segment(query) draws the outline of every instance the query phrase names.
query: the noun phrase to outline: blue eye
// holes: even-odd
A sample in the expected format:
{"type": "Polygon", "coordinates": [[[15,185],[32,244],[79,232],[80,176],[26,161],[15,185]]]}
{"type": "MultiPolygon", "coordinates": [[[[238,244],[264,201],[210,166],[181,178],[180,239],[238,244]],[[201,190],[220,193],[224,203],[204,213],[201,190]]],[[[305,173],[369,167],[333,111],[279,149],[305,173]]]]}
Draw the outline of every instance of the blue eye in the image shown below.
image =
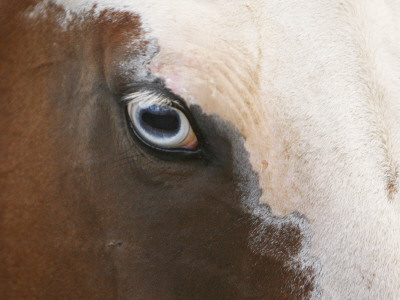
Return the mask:
{"type": "Polygon", "coordinates": [[[152,105],[138,111],[139,115],[138,117],[141,128],[145,129],[147,132],[151,132],[152,134],[161,138],[164,137],[171,137],[179,133],[179,131],[181,128],[181,122],[179,114],[175,110],[170,107],[157,105],[152,105]]]}
{"type": "Polygon", "coordinates": [[[183,112],[178,109],[166,104],[149,103],[141,102],[130,102],[127,107],[129,116],[136,133],[145,141],[149,144],[160,148],[173,149],[184,149],[195,150],[198,145],[197,139],[188,120],[183,112]]]}

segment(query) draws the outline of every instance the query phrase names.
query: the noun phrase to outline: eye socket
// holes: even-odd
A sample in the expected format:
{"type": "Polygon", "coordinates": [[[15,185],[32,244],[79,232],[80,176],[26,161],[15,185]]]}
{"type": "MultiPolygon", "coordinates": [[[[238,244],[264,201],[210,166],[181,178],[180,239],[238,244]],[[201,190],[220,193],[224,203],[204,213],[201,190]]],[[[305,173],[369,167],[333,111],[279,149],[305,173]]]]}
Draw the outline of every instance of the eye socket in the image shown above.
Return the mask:
{"type": "Polygon", "coordinates": [[[147,144],[154,147],[169,150],[176,149],[197,150],[198,144],[197,138],[185,114],[180,110],[170,105],[155,101],[133,101],[127,104],[127,110],[131,123],[136,135],[147,144]]]}

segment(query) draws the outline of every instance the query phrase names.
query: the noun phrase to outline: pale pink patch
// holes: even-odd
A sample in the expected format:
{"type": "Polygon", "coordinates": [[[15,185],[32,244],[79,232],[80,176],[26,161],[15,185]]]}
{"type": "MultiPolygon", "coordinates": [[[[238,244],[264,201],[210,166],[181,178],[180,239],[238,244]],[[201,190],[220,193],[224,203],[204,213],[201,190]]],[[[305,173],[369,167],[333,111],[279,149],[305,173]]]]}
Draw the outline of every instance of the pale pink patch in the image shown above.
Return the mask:
{"type": "Polygon", "coordinates": [[[262,171],[264,172],[268,167],[269,163],[265,160],[263,160],[262,163],[262,171]]]}

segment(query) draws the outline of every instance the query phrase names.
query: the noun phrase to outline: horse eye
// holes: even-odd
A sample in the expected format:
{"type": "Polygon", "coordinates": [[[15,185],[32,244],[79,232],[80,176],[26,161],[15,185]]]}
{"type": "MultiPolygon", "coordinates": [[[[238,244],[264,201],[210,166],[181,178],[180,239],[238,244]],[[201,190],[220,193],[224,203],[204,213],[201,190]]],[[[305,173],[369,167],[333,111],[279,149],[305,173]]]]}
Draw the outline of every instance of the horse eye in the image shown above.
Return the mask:
{"type": "Polygon", "coordinates": [[[153,102],[149,103],[137,102],[130,102],[127,107],[128,112],[135,134],[139,136],[143,141],[151,146],[168,149],[175,149],[196,150],[198,146],[198,140],[187,118],[183,112],[178,109],[166,104],[158,104],[153,102]]]}

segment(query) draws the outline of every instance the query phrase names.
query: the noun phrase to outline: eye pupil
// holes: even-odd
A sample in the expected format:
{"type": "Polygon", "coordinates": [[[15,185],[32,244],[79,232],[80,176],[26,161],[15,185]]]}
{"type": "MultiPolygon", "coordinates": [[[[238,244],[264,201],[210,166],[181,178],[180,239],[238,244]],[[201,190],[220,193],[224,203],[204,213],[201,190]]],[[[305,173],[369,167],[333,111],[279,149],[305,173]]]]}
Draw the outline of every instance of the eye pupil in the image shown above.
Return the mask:
{"type": "Polygon", "coordinates": [[[174,110],[167,107],[152,105],[147,108],[142,110],[140,113],[140,117],[141,125],[145,128],[152,131],[154,135],[158,133],[157,132],[161,135],[169,134],[173,134],[180,130],[180,119],[178,113],[174,110]]]}
{"type": "Polygon", "coordinates": [[[142,121],[155,129],[163,130],[168,131],[177,131],[179,128],[179,120],[176,116],[170,115],[157,115],[146,112],[142,114],[142,121]]]}

